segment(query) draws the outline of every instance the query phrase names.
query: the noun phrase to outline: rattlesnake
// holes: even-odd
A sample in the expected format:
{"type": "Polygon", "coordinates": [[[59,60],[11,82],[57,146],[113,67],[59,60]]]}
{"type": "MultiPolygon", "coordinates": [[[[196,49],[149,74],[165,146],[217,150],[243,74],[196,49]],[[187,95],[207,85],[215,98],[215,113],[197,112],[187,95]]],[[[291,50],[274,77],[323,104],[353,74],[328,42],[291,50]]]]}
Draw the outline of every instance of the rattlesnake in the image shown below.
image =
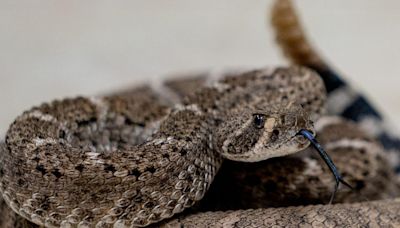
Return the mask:
{"type": "MultiPolygon", "coordinates": [[[[398,192],[394,176],[379,142],[352,123],[337,117],[323,117],[326,90],[323,82],[316,73],[301,67],[278,68],[223,73],[217,79],[200,75],[185,79],[168,81],[160,88],[141,87],[125,92],[99,97],[67,99],[44,104],[25,112],[11,125],[1,149],[0,162],[0,189],[6,202],[18,215],[11,211],[1,202],[1,225],[5,227],[28,227],[36,225],[74,227],[122,227],[151,225],[180,227],[219,226],[223,227],[320,225],[331,226],[359,225],[380,226],[385,225],[400,226],[399,200],[356,203],[365,199],[376,200],[395,196],[398,192]],[[296,133],[301,129],[316,130],[322,143],[331,155],[346,179],[355,187],[355,191],[340,189],[335,200],[348,204],[288,207],[262,209],[268,206],[286,206],[323,203],[332,191],[333,181],[327,169],[308,147],[309,143],[296,133]],[[234,160],[257,162],[247,163],[223,161],[223,157],[234,160]],[[284,158],[273,157],[288,155],[284,158]]],[[[314,54],[309,60],[300,63],[311,67],[323,75],[329,93],[328,102],[334,90],[322,69],[329,69],[314,54]]],[[[292,9],[283,1],[279,1],[275,12],[292,9]]],[[[274,23],[280,29],[283,22],[275,17],[274,23]]],[[[281,37],[280,42],[287,48],[286,40],[281,37]]],[[[346,117],[356,117],[362,110],[346,117]]]]}

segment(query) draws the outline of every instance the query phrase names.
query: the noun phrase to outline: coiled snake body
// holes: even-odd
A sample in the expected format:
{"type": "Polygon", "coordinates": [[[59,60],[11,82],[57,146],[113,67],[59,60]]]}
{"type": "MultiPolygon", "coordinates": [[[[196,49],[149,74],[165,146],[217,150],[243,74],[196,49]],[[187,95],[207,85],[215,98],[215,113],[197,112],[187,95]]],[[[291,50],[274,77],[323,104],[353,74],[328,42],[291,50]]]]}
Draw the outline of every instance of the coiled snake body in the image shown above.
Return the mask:
{"type": "Polygon", "coordinates": [[[1,227],[28,227],[37,225],[51,227],[131,227],[152,225],[180,227],[219,226],[223,227],[266,226],[339,226],[365,224],[371,226],[400,225],[398,200],[387,201],[382,199],[396,196],[398,187],[395,183],[395,176],[378,141],[351,123],[337,117],[323,117],[326,92],[323,82],[316,73],[301,67],[290,67],[226,73],[217,79],[201,76],[169,81],[159,90],[144,87],[103,97],[67,99],[35,107],[19,116],[9,129],[0,154],[0,187],[4,200],[0,205],[1,227]],[[346,204],[288,207],[298,205],[323,203],[331,194],[333,181],[328,170],[308,147],[308,141],[296,134],[302,129],[318,131],[319,139],[330,153],[345,177],[357,190],[340,189],[335,200],[346,204]],[[245,164],[224,159],[252,162],[245,164]],[[360,203],[365,198],[376,201],[360,203]],[[6,210],[7,204],[14,211],[6,210]]]}

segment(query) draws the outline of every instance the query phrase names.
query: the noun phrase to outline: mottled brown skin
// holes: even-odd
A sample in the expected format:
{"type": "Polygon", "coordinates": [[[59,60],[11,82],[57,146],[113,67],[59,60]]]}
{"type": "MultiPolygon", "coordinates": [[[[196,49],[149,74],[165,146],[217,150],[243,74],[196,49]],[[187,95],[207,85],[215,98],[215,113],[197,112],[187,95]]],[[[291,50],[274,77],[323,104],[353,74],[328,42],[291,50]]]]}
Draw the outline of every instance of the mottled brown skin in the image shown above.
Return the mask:
{"type": "MultiPolygon", "coordinates": [[[[172,81],[165,83],[176,95],[166,98],[146,86],[95,100],[82,98],[59,101],[28,111],[13,124],[7,137],[7,148],[3,147],[0,156],[0,186],[8,205],[0,198],[0,227],[38,227],[6,207],[10,206],[30,220],[47,226],[72,225],[82,225],[103,227],[120,226],[141,226],[155,222],[163,218],[168,219],[151,226],[174,227],[347,227],[359,226],[380,227],[399,227],[399,200],[385,200],[348,204],[283,207],[297,205],[325,203],[332,192],[333,179],[321,160],[310,149],[284,158],[275,158],[251,164],[225,161],[205,198],[185,212],[171,219],[167,218],[190,206],[202,197],[210,184],[222,160],[217,152],[237,160],[244,160],[236,155],[250,150],[254,141],[248,138],[264,138],[268,145],[282,146],[297,128],[290,124],[300,119],[304,120],[305,124],[299,124],[299,128],[309,128],[309,119],[315,120],[322,113],[323,91],[315,79],[304,84],[304,71],[298,68],[286,69],[280,68],[272,74],[263,73],[270,83],[264,84],[256,71],[223,80],[214,87],[199,89],[198,84],[208,84],[202,76],[181,81],[172,81]],[[247,124],[254,114],[260,114],[260,110],[267,120],[265,137],[247,124]],[[239,142],[225,155],[221,145],[228,140],[239,142]],[[186,96],[181,107],[173,108],[172,103],[186,96]],[[249,81],[255,85],[246,93],[241,88],[248,87],[249,81]],[[228,135],[231,130],[240,129],[233,137],[228,135]],[[297,75],[297,79],[285,80],[291,75],[297,75]],[[40,194],[31,194],[30,186],[40,194]],[[32,155],[19,157],[21,152],[32,155]],[[226,97],[221,91],[233,94],[226,97]],[[288,121],[278,113],[290,117],[288,121]],[[68,218],[59,224],[64,215],[68,218]],[[263,93],[272,89],[275,93],[263,93]],[[214,210],[237,210],[223,212],[214,210]],[[53,122],[52,116],[58,117],[53,122]],[[281,208],[264,208],[272,206],[281,208]],[[213,129],[209,126],[220,126],[213,129]],[[271,105],[262,106],[266,102],[271,105]]],[[[353,192],[340,188],[335,202],[355,202],[396,197],[399,188],[379,144],[351,123],[336,121],[325,128],[319,129],[319,139],[343,173],[344,178],[357,189],[353,192]]],[[[294,50],[295,59],[318,64],[318,56],[305,46],[294,46],[305,42],[291,33],[297,24],[287,16],[286,21],[278,21],[277,26],[290,27],[286,32],[289,38],[280,38],[294,50]]],[[[295,138],[299,151],[306,145],[301,138],[295,138]]],[[[287,9],[287,1],[281,1],[276,9],[287,9]]],[[[252,156],[246,154],[245,159],[250,160],[252,156]]]]}
{"type": "MultiPolygon", "coordinates": [[[[40,227],[30,222],[17,214],[10,208],[9,207],[3,199],[4,198],[0,197],[0,227],[3,228],[35,228],[40,227]]],[[[0,152],[3,152],[5,149],[5,145],[4,143],[0,143],[0,152]]]]}
{"type": "Polygon", "coordinates": [[[30,222],[22,217],[18,215],[12,210],[11,210],[1,197],[0,199],[0,213],[1,211],[0,219],[1,217],[0,223],[0,227],[5,228],[38,228],[39,226],[30,222]]]}
{"type": "Polygon", "coordinates": [[[195,214],[184,216],[162,224],[160,227],[219,227],[223,228],[258,227],[389,227],[394,228],[400,226],[399,204],[400,200],[387,200],[385,201],[377,201],[349,204],[322,205],[299,207],[274,208],[262,209],[254,209],[233,211],[221,212],[210,212],[195,214]]]}
{"type": "MultiPolygon", "coordinates": [[[[297,156],[293,156],[286,158],[277,158],[262,162],[249,164],[237,163],[232,164],[226,163],[216,178],[209,192],[202,201],[202,208],[196,208],[200,211],[233,210],[252,208],[262,208],[274,206],[289,206],[313,203],[318,204],[328,200],[330,192],[329,188],[333,183],[331,175],[323,163],[317,158],[307,158],[316,160],[318,165],[321,169],[321,173],[304,175],[304,171],[307,167],[307,163],[302,164],[303,159],[307,156],[306,152],[297,156]]],[[[181,216],[162,225],[166,227],[178,227],[182,225],[186,227],[201,227],[231,225],[227,227],[242,227],[246,225],[251,225],[256,227],[277,225],[281,227],[296,227],[300,225],[309,226],[350,226],[367,224],[371,227],[397,227],[399,220],[397,213],[398,209],[398,202],[381,201],[361,204],[355,204],[328,206],[314,206],[290,208],[249,210],[233,212],[219,212],[181,216]]],[[[365,156],[369,151],[359,154],[364,149],[343,154],[338,151],[332,150],[328,151],[341,171],[347,167],[353,171],[345,175],[345,179],[355,186],[358,181],[363,181],[364,185],[353,194],[349,194],[349,189],[341,189],[336,198],[338,202],[347,201],[355,202],[360,200],[360,194],[371,200],[387,197],[389,183],[393,183],[392,175],[385,159],[373,159],[377,156],[365,156]],[[368,167],[347,165],[348,161],[359,162],[362,158],[369,158],[379,163],[368,167]],[[352,174],[365,171],[366,168],[371,173],[367,176],[363,176],[357,180],[353,180],[358,177],[352,174]]],[[[325,127],[318,135],[324,135],[319,140],[325,143],[348,138],[356,139],[357,134],[362,139],[369,138],[350,122],[338,122],[325,127]]],[[[9,227],[35,227],[26,220],[11,218],[9,227]]],[[[8,227],[3,223],[1,227],[8,227]]],[[[8,209],[6,213],[12,212],[8,209]]]]}
{"type": "MultiPolygon", "coordinates": [[[[225,161],[205,197],[200,203],[198,210],[203,211],[231,210],[305,205],[312,204],[328,204],[333,188],[334,182],[331,172],[313,149],[308,149],[299,153],[289,156],[271,159],[254,163],[244,163],[225,161]]],[[[318,137],[343,175],[345,180],[355,187],[354,192],[347,188],[341,187],[336,195],[334,203],[353,202],[394,198],[398,196],[399,188],[396,184],[396,177],[386,159],[386,155],[380,145],[372,141],[364,141],[368,136],[364,133],[353,123],[342,120],[338,122],[333,122],[317,132],[318,137]],[[337,147],[331,146],[349,139],[355,144],[349,146],[341,145],[337,147]],[[357,145],[358,141],[362,139],[362,145],[357,145]],[[357,132],[359,137],[354,137],[357,132]]]]}
{"type": "MultiPolygon", "coordinates": [[[[291,129],[282,129],[281,116],[277,115],[276,124],[267,123],[259,129],[263,134],[251,136],[262,143],[254,150],[258,155],[275,153],[271,157],[285,155],[279,148],[288,148],[291,154],[309,146],[304,140],[299,140],[295,133],[302,128],[311,128],[311,117],[322,112],[322,105],[324,97],[324,88],[320,79],[316,74],[303,68],[292,67],[260,70],[248,72],[224,78],[189,95],[183,100],[182,105],[174,108],[146,87],[140,88],[136,91],[126,92],[102,98],[80,98],[57,101],[34,108],[24,113],[11,125],[6,137],[6,148],[0,156],[1,172],[1,190],[6,203],[22,216],[34,223],[47,226],[72,226],[79,225],[108,227],[112,225],[125,226],[144,226],[167,218],[188,208],[201,199],[207,190],[220,166],[222,158],[213,142],[230,140],[224,135],[215,134],[220,126],[224,128],[226,122],[240,122],[244,118],[248,120],[249,116],[238,115],[227,118],[227,112],[241,110],[259,115],[260,109],[267,118],[273,115],[265,108],[270,104],[283,103],[288,110],[283,113],[292,113],[294,119],[302,119],[291,129]],[[271,133],[276,129],[283,130],[271,140],[271,133]],[[301,106],[303,111],[294,115],[301,106]],[[309,93],[310,88],[314,89],[316,93],[309,93]],[[306,117],[306,113],[313,113],[306,117]]],[[[272,109],[273,113],[278,113],[280,109],[272,109]]],[[[245,139],[250,135],[243,135],[238,137],[245,139]]]]}
{"type": "MultiPolygon", "coordinates": [[[[255,163],[247,164],[235,162],[225,162],[206,196],[201,202],[184,214],[200,211],[231,210],[257,208],[276,207],[324,203],[330,197],[333,180],[325,165],[313,151],[305,151],[301,153],[284,158],[277,158],[255,163]],[[312,163],[314,172],[307,171],[312,163]]],[[[384,156],[377,145],[378,151],[370,152],[371,147],[366,148],[335,148],[328,151],[348,181],[357,187],[357,191],[351,194],[348,189],[340,189],[335,202],[352,202],[363,201],[366,197],[371,200],[393,197],[398,189],[387,183],[393,183],[393,175],[388,167],[384,156]],[[383,155],[381,159],[370,155],[375,152],[383,155]],[[348,162],[360,162],[364,164],[358,165],[347,165],[348,162]],[[365,159],[369,159],[366,166],[365,159]]],[[[152,127],[140,123],[134,119],[141,119],[141,115],[146,113],[134,111],[141,109],[146,101],[158,107],[151,110],[164,110],[168,112],[171,108],[163,102],[157,103],[157,95],[148,89],[139,88],[141,95],[148,93],[153,99],[148,98],[138,101],[132,98],[127,94],[135,94],[135,91],[125,92],[105,98],[109,101],[115,101],[113,108],[118,115],[127,116],[133,120],[121,120],[115,121],[106,128],[113,132],[113,124],[121,122],[123,129],[131,127],[140,127],[139,133],[143,133],[144,129],[152,127]]],[[[340,121],[321,129],[319,140],[326,146],[342,139],[362,140],[376,144],[372,139],[359,130],[353,124],[340,121]]],[[[165,120],[159,127],[159,132],[174,133],[178,139],[191,134],[190,128],[183,128],[177,131],[179,125],[189,123],[180,121],[191,121],[193,125],[197,125],[196,121],[204,122],[207,120],[196,117],[197,110],[183,111],[178,109],[172,117],[165,120]]],[[[130,129],[114,132],[113,140],[119,140],[118,147],[129,148],[129,140],[136,141],[143,141],[140,136],[122,134],[123,131],[132,132],[130,129]]],[[[31,227],[33,224],[15,214],[8,209],[4,216],[11,219],[4,220],[10,227],[31,227]]],[[[82,104],[86,113],[93,113],[94,106],[84,98],[79,98],[75,101],[82,104]]],[[[203,215],[199,215],[196,221],[198,226],[206,226],[213,221],[213,216],[220,216],[220,211],[207,220],[202,221],[203,215]]],[[[93,186],[87,183],[75,182],[81,186],[80,191],[84,190],[85,186],[93,191],[93,186]]],[[[87,133],[77,127],[76,131],[81,140],[87,133]]],[[[271,209],[263,209],[266,217],[271,216],[276,212],[271,209]]],[[[73,116],[82,120],[83,116],[77,109],[73,116]]],[[[54,113],[57,111],[44,104],[43,109],[54,113]]],[[[86,145],[93,142],[93,138],[84,143],[76,141],[72,137],[72,141],[86,145]]],[[[147,167],[140,166],[136,172],[146,172],[147,167]]],[[[242,222],[254,221],[250,215],[246,221],[243,215],[242,222]]],[[[160,118],[164,115],[148,115],[156,119],[160,118]]],[[[47,172],[47,167],[38,171],[36,166],[34,171],[47,172]]],[[[103,191],[108,189],[98,187],[99,183],[95,182],[96,187],[103,191]]],[[[181,150],[176,158],[181,157],[184,152],[181,150]]],[[[74,169],[87,168],[84,164],[74,169]]],[[[310,210],[300,207],[296,211],[310,210]]],[[[175,220],[173,224],[179,221],[185,224],[185,220],[175,220]]],[[[97,133],[91,137],[99,138],[99,134],[97,133]]],[[[69,99],[63,104],[72,104],[69,99]]],[[[252,215],[251,211],[241,213],[252,215]]],[[[286,225],[293,225],[291,219],[286,225]]],[[[227,125],[221,125],[222,129],[226,129],[227,125]]],[[[102,168],[113,169],[109,165],[102,168]]],[[[168,185],[168,179],[162,181],[168,185]]],[[[349,217],[359,215],[355,213],[349,217]]],[[[115,113],[110,114],[115,118],[115,113]]],[[[278,125],[277,129],[282,129],[278,125]]],[[[3,202],[2,207],[6,206],[3,202]]]]}

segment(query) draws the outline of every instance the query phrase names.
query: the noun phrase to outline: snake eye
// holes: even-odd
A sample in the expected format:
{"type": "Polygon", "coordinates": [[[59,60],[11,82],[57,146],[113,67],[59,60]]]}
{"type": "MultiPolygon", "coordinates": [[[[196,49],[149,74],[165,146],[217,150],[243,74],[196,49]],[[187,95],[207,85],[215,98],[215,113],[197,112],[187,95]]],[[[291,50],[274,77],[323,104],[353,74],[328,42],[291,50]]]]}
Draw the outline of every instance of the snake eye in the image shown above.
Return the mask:
{"type": "Polygon", "coordinates": [[[253,120],[254,126],[258,129],[262,129],[264,127],[265,121],[265,115],[260,114],[257,114],[253,115],[253,120]]]}

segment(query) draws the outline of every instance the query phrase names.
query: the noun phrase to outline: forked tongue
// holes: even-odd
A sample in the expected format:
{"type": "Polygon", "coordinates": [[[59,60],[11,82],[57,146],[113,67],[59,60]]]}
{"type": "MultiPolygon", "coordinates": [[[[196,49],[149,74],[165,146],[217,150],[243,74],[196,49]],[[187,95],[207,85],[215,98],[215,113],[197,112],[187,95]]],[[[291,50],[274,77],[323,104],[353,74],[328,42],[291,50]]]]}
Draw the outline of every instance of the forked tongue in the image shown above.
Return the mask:
{"type": "Polygon", "coordinates": [[[312,145],[318,152],[321,157],[329,168],[333,175],[335,179],[336,185],[335,183],[334,191],[330,199],[329,203],[331,204],[333,201],[336,193],[338,189],[340,183],[341,183],[346,186],[352,190],[354,190],[354,188],[343,179],[340,173],[335,165],[332,160],[323,148],[319,142],[318,142],[310,131],[302,129],[297,134],[303,136],[310,141],[312,145]]]}

